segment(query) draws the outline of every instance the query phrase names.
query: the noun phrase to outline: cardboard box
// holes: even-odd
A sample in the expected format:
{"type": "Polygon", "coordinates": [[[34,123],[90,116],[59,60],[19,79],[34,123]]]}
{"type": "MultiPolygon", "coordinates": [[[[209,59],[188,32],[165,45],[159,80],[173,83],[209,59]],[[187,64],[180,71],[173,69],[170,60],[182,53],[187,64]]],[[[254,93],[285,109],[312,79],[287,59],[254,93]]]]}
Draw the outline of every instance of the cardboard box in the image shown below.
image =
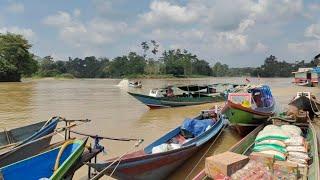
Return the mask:
{"type": "Polygon", "coordinates": [[[273,167],[274,172],[273,173],[273,179],[285,179],[296,180],[298,179],[300,175],[299,176],[298,165],[295,163],[293,163],[285,161],[275,161],[273,167]]]}
{"type": "Polygon", "coordinates": [[[249,157],[250,160],[253,160],[261,163],[267,167],[268,167],[270,171],[271,170],[273,169],[273,164],[275,160],[274,156],[270,154],[266,154],[257,152],[252,152],[249,157]]]}
{"type": "Polygon", "coordinates": [[[249,160],[248,156],[243,155],[231,152],[226,152],[206,158],[205,165],[205,171],[208,176],[212,178],[219,175],[220,174],[222,174],[226,176],[230,176],[238,170],[242,168],[247,164],[249,160]]]}

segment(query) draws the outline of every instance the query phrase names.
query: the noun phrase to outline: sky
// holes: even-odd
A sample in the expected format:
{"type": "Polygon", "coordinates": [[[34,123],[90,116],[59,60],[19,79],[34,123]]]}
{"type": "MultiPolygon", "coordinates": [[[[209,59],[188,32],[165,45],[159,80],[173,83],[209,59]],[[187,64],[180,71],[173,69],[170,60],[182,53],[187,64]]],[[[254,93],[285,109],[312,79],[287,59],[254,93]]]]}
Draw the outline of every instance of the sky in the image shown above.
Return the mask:
{"type": "Polygon", "coordinates": [[[233,67],[257,66],[263,64],[264,59],[271,54],[276,56],[280,60],[291,62],[302,60],[310,61],[316,55],[320,53],[320,0],[187,0],[66,0],[30,0],[26,1],[0,0],[0,33],[12,32],[24,35],[33,46],[31,51],[38,56],[45,56],[50,55],[57,59],[66,60],[70,57],[79,57],[92,56],[114,58],[114,57],[124,55],[131,51],[142,53],[140,45],[142,41],[156,40],[160,45],[160,53],[165,50],[178,48],[187,50],[206,60],[212,64],[219,61],[233,67]]]}

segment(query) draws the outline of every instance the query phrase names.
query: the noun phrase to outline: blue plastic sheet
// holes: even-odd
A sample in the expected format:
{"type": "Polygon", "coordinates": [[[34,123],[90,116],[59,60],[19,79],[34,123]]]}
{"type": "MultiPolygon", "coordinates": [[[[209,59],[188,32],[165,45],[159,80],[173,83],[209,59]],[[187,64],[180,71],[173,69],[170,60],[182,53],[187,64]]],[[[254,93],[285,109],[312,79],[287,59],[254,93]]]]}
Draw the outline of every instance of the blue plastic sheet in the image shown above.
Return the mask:
{"type": "Polygon", "coordinates": [[[215,122],[211,119],[202,119],[204,120],[192,119],[186,118],[183,123],[181,127],[181,129],[187,130],[187,131],[191,132],[194,136],[194,137],[198,136],[204,132],[208,126],[213,126],[215,122]]]}

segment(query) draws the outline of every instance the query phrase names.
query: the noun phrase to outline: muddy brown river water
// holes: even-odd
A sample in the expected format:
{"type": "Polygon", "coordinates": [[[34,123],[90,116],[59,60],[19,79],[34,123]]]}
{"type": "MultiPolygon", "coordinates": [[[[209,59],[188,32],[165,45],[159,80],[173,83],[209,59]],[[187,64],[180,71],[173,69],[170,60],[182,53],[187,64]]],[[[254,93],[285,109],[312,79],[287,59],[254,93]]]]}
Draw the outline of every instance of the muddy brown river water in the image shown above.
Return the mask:
{"type": "MultiPolygon", "coordinates": [[[[122,80],[118,79],[83,79],[61,80],[46,79],[38,80],[26,80],[20,83],[0,83],[0,128],[11,128],[26,125],[30,123],[48,119],[52,116],[60,116],[70,119],[92,119],[91,123],[77,127],[77,130],[87,133],[118,137],[135,137],[142,138],[146,141],[139,147],[142,148],[168,131],[179,125],[187,117],[193,117],[197,115],[199,111],[210,108],[213,104],[175,108],[171,108],[155,110],[151,110],[126,93],[128,90],[147,94],[149,89],[171,84],[196,84],[219,83],[244,83],[245,78],[203,78],[199,79],[142,79],[143,89],[134,89],[116,86],[122,80]]],[[[279,111],[285,110],[286,105],[298,91],[310,91],[319,96],[320,88],[301,87],[291,84],[292,78],[251,78],[252,83],[263,83],[269,85],[276,100],[279,111]]],[[[238,141],[240,138],[233,130],[226,129],[210,149],[206,156],[225,151],[238,141]]],[[[100,155],[98,160],[101,160],[123,154],[133,147],[133,142],[124,142],[104,141],[103,144],[106,149],[106,154],[100,155]]],[[[171,179],[184,179],[192,170],[209,146],[209,144],[189,160],[169,177],[171,179]]],[[[82,168],[76,174],[74,179],[86,179],[87,168],[82,168]]],[[[201,163],[192,172],[191,177],[198,173],[204,166],[204,158],[201,163]]]]}

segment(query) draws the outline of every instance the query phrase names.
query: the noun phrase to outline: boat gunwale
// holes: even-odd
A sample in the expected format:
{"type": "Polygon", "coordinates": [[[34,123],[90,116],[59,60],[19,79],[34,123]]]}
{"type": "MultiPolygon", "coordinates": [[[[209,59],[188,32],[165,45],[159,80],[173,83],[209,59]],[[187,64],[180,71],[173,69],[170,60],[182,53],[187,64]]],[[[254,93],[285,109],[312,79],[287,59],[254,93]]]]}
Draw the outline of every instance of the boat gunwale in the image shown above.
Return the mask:
{"type": "Polygon", "coordinates": [[[228,108],[241,110],[242,111],[256,115],[265,116],[271,116],[275,114],[274,106],[274,102],[272,105],[273,106],[265,107],[265,109],[269,108],[268,109],[272,108],[272,111],[270,112],[257,111],[257,110],[251,108],[243,107],[242,105],[231,102],[233,101],[228,100],[222,110],[222,112],[228,111],[227,110],[228,108]]]}

